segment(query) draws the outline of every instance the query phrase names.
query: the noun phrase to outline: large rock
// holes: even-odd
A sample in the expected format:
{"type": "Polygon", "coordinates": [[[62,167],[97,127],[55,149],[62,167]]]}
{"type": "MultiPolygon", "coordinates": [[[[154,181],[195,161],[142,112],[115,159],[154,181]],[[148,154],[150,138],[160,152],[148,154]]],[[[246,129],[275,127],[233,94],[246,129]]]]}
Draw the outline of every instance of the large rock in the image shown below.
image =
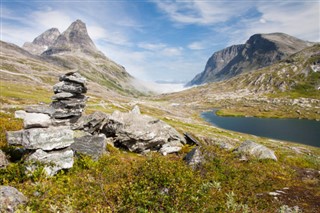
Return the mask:
{"type": "Polygon", "coordinates": [[[34,171],[37,167],[31,164],[31,163],[35,162],[39,162],[45,164],[44,169],[46,171],[47,175],[52,176],[56,174],[59,170],[72,168],[74,162],[73,158],[74,154],[73,150],[67,149],[56,151],[46,152],[40,149],[37,150],[25,160],[30,163],[30,166],[26,168],[30,171],[34,171]]]}
{"type": "Polygon", "coordinates": [[[249,155],[255,157],[259,159],[271,159],[277,161],[277,158],[272,150],[262,145],[249,140],[248,140],[244,142],[235,150],[235,151],[239,153],[249,155]]]}
{"type": "Polygon", "coordinates": [[[72,144],[70,148],[76,152],[74,153],[79,153],[88,155],[92,157],[92,158],[96,160],[102,155],[106,153],[106,138],[104,135],[100,136],[85,135],[86,136],[78,137],[80,138],[75,138],[75,142],[72,144]]]}
{"type": "Polygon", "coordinates": [[[0,212],[4,212],[13,213],[19,205],[24,204],[27,202],[27,198],[20,192],[15,188],[10,186],[0,186],[0,212]]]}
{"type": "Polygon", "coordinates": [[[107,136],[111,136],[115,138],[116,142],[115,144],[119,146],[125,147],[134,152],[143,152],[148,149],[153,150],[158,150],[165,144],[172,142],[178,143],[185,144],[185,140],[183,136],[179,134],[176,130],[169,125],[164,122],[160,120],[146,115],[142,115],[135,113],[122,113],[116,110],[112,115],[108,117],[106,123],[103,127],[103,131],[107,136]]]}
{"type": "Polygon", "coordinates": [[[0,149],[0,168],[6,167],[8,165],[8,161],[4,152],[0,149]]]}
{"type": "Polygon", "coordinates": [[[24,131],[25,130],[20,130],[18,131],[7,131],[6,134],[6,138],[9,145],[22,145],[22,139],[24,131]]]}
{"type": "Polygon", "coordinates": [[[163,144],[159,151],[161,154],[165,155],[178,152],[182,149],[183,145],[180,141],[176,140],[174,141],[163,144]]]}
{"type": "Polygon", "coordinates": [[[49,116],[50,115],[39,113],[26,113],[25,117],[24,118],[24,128],[26,129],[38,127],[49,127],[51,124],[51,120],[49,116]]]}
{"type": "MultiPolygon", "coordinates": [[[[96,134],[101,132],[102,128],[106,123],[108,119],[109,116],[102,112],[98,111],[89,115],[83,116],[74,124],[73,129],[78,130],[83,130],[90,133],[91,134],[96,134]]],[[[106,135],[109,136],[111,135],[106,135]]]]}
{"type": "Polygon", "coordinates": [[[42,128],[37,128],[24,130],[22,140],[22,145],[27,149],[37,149],[48,150],[59,149],[67,147],[71,145],[74,141],[73,135],[73,131],[68,127],[62,127],[64,126],[60,127],[52,127],[44,129],[42,128]]]}
{"type": "Polygon", "coordinates": [[[58,93],[51,97],[53,98],[50,99],[55,100],[63,100],[75,97],[78,95],[76,94],[75,94],[67,92],[60,92],[62,93],[58,93]]]}
{"type": "Polygon", "coordinates": [[[19,110],[15,111],[15,118],[24,119],[27,113],[25,112],[27,111],[22,110],[19,110]]]}

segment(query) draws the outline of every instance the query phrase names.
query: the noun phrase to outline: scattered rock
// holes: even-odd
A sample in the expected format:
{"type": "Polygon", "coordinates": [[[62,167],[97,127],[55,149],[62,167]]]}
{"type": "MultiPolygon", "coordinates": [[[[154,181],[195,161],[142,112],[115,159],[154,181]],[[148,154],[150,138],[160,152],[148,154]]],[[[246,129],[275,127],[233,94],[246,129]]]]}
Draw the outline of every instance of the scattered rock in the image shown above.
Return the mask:
{"type": "Polygon", "coordinates": [[[165,155],[178,152],[182,149],[183,145],[180,141],[172,141],[170,142],[169,142],[165,144],[163,144],[159,151],[161,154],[165,155]]]}
{"type": "Polygon", "coordinates": [[[74,143],[73,132],[70,128],[66,127],[51,127],[49,128],[38,128],[28,129],[23,131],[22,144],[25,148],[30,149],[37,149],[48,150],[59,149],[67,147],[74,143]]]}
{"type": "Polygon", "coordinates": [[[8,165],[8,161],[4,152],[0,149],[0,168],[3,168],[7,166],[8,165]]]}
{"type": "Polygon", "coordinates": [[[199,146],[200,144],[197,140],[188,133],[184,133],[185,139],[186,139],[186,143],[190,145],[195,145],[199,146]]]}
{"type": "Polygon", "coordinates": [[[184,159],[188,165],[189,165],[194,169],[195,169],[204,162],[204,158],[201,151],[199,147],[196,147],[194,148],[186,155],[184,159]]]}
{"type": "Polygon", "coordinates": [[[135,105],[133,109],[131,111],[132,114],[141,114],[140,109],[138,105],[135,105]]]}
{"type": "Polygon", "coordinates": [[[18,110],[16,111],[15,112],[15,118],[24,119],[26,115],[26,111],[22,110],[18,110]]]}
{"type": "Polygon", "coordinates": [[[255,157],[259,159],[272,159],[276,161],[277,161],[277,158],[272,150],[262,145],[249,140],[248,140],[244,142],[234,151],[241,153],[242,154],[247,154],[251,156],[255,157]]]}
{"type": "Polygon", "coordinates": [[[24,119],[24,128],[26,129],[38,127],[49,127],[51,125],[51,121],[50,117],[46,114],[38,113],[26,113],[24,119]]]}
{"type": "Polygon", "coordinates": [[[62,100],[74,97],[77,95],[75,94],[64,92],[60,92],[62,93],[58,93],[53,96],[52,95],[52,100],[62,100]]]}
{"type": "Polygon", "coordinates": [[[92,157],[92,158],[96,160],[102,155],[106,153],[106,138],[104,135],[94,136],[88,135],[83,136],[78,138],[75,138],[75,142],[69,147],[76,153],[79,153],[88,155],[92,157]]]}
{"type": "MultiPolygon", "coordinates": [[[[52,176],[56,174],[59,170],[72,168],[74,162],[73,155],[74,157],[74,152],[68,148],[63,150],[57,151],[46,152],[40,149],[36,150],[33,154],[28,157],[26,161],[30,163],[38,162],[46,164],[44,168],[45,172],[46,171],[47,175],[52,176]]],[[[30,165],[27,169],[32,172],[33,171],[37,168],[35,165],[30,165]]]]}
{"type": "Polygon", "coordinates": [[[19,205],[24,204],[27,202],[27,198],[20,192],[15,188],[10,186],[0,186],[0,212],[4,212],[13,213],[19,205]]]}

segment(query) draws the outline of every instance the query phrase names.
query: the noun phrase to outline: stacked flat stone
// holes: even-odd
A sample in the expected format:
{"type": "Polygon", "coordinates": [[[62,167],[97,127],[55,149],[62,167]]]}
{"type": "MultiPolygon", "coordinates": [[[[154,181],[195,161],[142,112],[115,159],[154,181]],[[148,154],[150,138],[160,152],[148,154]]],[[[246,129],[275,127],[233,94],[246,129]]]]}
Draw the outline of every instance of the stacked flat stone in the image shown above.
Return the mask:
{"type": "MultiPolygon", "coordinates": [[[[74,133],[70,126],[70,119],[76,119],[81,116],[85,106],[86,98],[83,94],[87,91],[86,84],[86,79],[79,74],[74,72],[70,72],[60,77],[59,81],[53,88],[55,95],[52,97],[53,101],[50,106],[45,106],[29,107],[24,111],[20,110],[15,112],[15,117],[20,118],[24,120],[24,129],[17,131],[7,131],[7,140],[9,145],[20,145],[31,154],[26,159],[26,161],[31,163],[35,161],[39,161],[46,164],[45,169],[48,175],[55,175],[59,170],[71,168],[73,166],[74,158],[74,152],[70,146],[75,142],[74,137],[74,133]]],[[[29,166],[28,169],[33,170],[33,166],[29,166]]]]}
{"type": "Polygon", "coordinates": [[[84,94],[87,90],[86,85],[86,79],[79,74],[80,73],[70,72],[60,77],[59,80],[60,82],[53,86],[53,90],[55,94],[52,98],[53,101],[50,106],[53,110],[52,118],[59,120],[68,119],[68,120],[75,119],[81,117],[83,110],[84,110],[87,98],[84,94]]]}

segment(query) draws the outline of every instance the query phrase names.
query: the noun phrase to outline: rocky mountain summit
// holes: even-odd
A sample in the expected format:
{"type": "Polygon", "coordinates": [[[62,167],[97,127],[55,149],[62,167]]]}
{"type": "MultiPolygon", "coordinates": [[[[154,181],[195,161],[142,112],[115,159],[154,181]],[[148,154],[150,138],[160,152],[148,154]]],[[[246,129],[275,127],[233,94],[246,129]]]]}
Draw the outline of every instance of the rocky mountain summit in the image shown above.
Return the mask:
{"type": "Polygon", "coordinates": [[[25,42],[23,46],[23,48],[33,54],[39,55],[45,51],[51,46],[52,46],[60,34],[59,30],[56,28],[51,28],[43,33],[37,37],[31,42],[25,42]]]}
{"type": "Polygon", "coordinates": [[[100,52],[99,52],[95,45],[89,36],[87,30],[85,23],[80,20],[77,20],[71,24],[67,29],[66,31],[59,35],[48,49],[41,54],[45,55],[49,55],[56,54],[62,52],[75,51],[79,51],[90,54],[94,54],[96,53],[100,55],[104,55],[100,52]]]}
{"type": "Polygon", "coordinates": [[[256,34],[250,37],[248,41],[244,44],[230,46],[222,50],[215,52],[208,60],[203,72],[199,74],[187,84],[187,86],[198,85],[205,83],[225,80],[245,72],[256,70],[273,64],[313,44],[283,33],[271,33],[269,34],[256,34]]]}

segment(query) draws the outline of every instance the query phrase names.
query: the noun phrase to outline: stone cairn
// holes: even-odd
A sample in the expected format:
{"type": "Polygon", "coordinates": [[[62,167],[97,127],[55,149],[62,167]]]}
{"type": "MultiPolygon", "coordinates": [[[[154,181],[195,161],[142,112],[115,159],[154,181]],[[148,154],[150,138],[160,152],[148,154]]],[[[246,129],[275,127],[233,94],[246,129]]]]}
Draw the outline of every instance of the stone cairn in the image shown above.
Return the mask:
{"type": "Polygon", "coordinates": [[[53,86],[54,94],[52,98],[53,102],[48,106],[27,107],[24,112],[23,110],[16,111],[15,116],[17,118],[22,118],[24,121],[24,129],[19,131],[12,131],[7,132],[7,140],[9,145],[18,145],[23,146],[24,150],[31,154],[25,159],[31,165],[27,167],[31,172],[34,169],[33,162],[38,161],[45,164],[44,168],[49,176],[56,174],[58,170],[72,168],[74,161],[74,152],[70,147],[74,142],[74,132],[71,128],[70,125],[78,120],[81,116],[85,106],[87,98],[84,94],[87,90],[86,85],[86,79],[76,72],[71,72],[64,75],[59,78],[60,82],[53,86]]]}

